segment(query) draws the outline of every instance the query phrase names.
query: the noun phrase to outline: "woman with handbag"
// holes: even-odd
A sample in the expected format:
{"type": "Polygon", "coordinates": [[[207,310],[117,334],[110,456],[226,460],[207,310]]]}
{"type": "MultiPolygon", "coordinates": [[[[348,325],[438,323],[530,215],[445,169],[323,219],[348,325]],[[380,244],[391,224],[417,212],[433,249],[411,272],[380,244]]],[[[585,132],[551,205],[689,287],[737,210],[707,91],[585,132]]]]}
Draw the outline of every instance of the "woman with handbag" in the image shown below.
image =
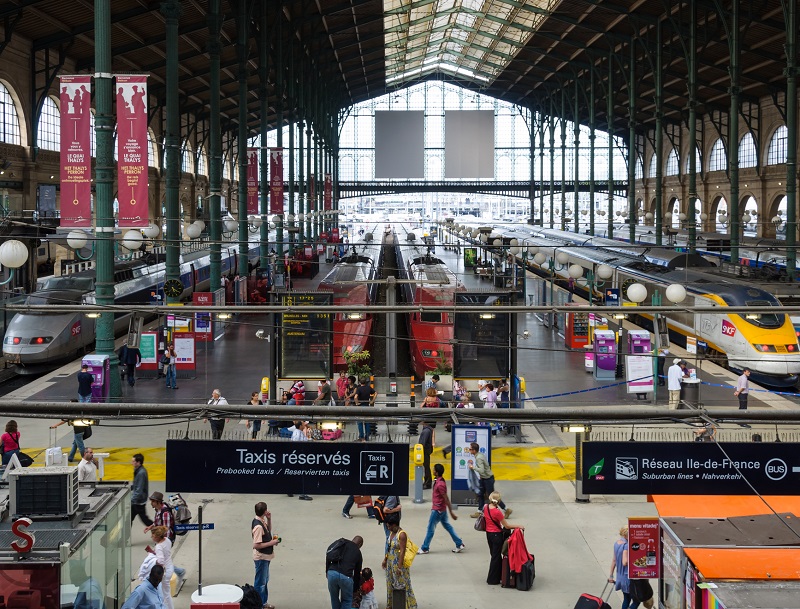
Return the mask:
{"type": "Polygon", "coordinates": [[[177,354],[175,350],[174,344],[170,343],[165,351],[161,361],[166,379],[166,387],[168,388],[177,389],[176,378],[176,374],[177,354]]]}
{"type": "Polygon", "coordinates": [[[381,567],[386,571],[387,593],[387,602],[386,609],[417,609],[417,604],[411,583],[410,570],[411,562],[406,560],[407,553],[413,559],[417,552],[413,548],[413,543],[408,538],[407,533],[400,528],[400,513],[388,513],[385,519],[385,523],[390,532],[386,554],[381,567]],[[404,589],[406,593],[406,601],[405,608],[399,607],[393,607],[393,591],[397,589],[404,589]]]}
{"type": "Polygon", "coordinates": [[[19,453],[20,451],[19,439],[21,434],[18,430],[18,426],[16,420],[9,420],[5,427],[5,431],[0,438],[0,444],[2,447],[2,464],[3,468],[8,465],[13,455],[19,453]]]}
{"type": "Polygon", "coordinates": [[[503,510],[499,506],[501,499],[500,493],[495,491],[490,494],[488,503],[484,507],[483,513],[476,523],[475,528],[478,529],[484,525],[490,553],[490,561],[487,581],[487,585],[500,585],[502,574],[502,549],[505,539],[509,537],[513,528],[524,530],[524,526],[510,523],[506,520],[503,510]]]}
{"type": "Polygon", "coordinates": [[[623,599],[622,609],[637,609],[639,602],[638,600],[633,600],[630,593],[630,580],[628,576],[628,527],[624,526],[619,530],[620,537],[615,543],[613,549],[613,557],[611,567],[611,574],[607,581],[615,585],[615,590],[619,590],[623,592],[623,599]]]}

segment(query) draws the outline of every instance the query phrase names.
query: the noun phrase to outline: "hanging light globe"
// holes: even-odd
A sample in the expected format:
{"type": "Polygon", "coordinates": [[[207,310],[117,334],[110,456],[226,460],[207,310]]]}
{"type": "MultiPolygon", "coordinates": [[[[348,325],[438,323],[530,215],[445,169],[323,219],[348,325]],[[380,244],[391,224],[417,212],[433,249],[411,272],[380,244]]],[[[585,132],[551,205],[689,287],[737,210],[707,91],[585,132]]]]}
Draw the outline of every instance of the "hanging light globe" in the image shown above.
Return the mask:
{"type": "Polygon", "coordinates": [[[73,230],[68,233],[67,238],[67,243],[69,247],[75,250],[79,250],[86,246],[88,240],[87,235],[84,231],[77,230],[73,230]]]}
{"type": "Polygon", "coordinates": [[[133,229],[128,231],[123,235],[121,245],[128,250],[133,251],[140,249],[144,239],[140,230],[136,229],[133,229]]]}

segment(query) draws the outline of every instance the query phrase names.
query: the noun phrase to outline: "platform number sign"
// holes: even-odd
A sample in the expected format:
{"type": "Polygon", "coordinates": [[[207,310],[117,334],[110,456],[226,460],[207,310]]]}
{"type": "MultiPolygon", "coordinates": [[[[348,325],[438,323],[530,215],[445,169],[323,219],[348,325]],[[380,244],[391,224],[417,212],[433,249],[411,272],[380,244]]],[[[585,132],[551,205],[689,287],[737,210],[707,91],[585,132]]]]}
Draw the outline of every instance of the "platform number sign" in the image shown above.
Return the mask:
{"type": "Polygon", "coordinates": [[[367,484],[388,485],[393,484],[394,456],[393,452],[383,451],[362,451],[360,454],[360,483],[363,485],[367,484]]]}

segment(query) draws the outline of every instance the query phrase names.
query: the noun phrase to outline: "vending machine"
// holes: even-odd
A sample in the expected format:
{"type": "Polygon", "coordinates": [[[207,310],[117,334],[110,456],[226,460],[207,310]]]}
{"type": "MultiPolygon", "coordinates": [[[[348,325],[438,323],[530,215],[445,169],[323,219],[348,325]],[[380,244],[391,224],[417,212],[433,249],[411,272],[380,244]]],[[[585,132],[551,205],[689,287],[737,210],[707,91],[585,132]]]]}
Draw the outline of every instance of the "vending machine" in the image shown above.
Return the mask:
{"type": "Polygon", "coordinates": [[[594,366],[593,375],[596,380],[614,380],[616,377],[617,355],[616,335],[613,331],[607,330],[596,330],[594,333],[594,366]]]}
{"type": "Polygon", "coordinates": [[[628,353],[632,355],[638,355],[649,354],[652,350],[650,332],[646,330],[630,330],[627,332],[628,342],[628,353]]]}
{"type": "Polygon", "coordinates": [[[103,403],[107,402],[110,394],[109,383],[109,374],[110,364],[108,355],[103,355],[91,354],[83,357],[82,361],[82,365],[88,366],[88,372],[93,375],[91,403],[103,403]]]}

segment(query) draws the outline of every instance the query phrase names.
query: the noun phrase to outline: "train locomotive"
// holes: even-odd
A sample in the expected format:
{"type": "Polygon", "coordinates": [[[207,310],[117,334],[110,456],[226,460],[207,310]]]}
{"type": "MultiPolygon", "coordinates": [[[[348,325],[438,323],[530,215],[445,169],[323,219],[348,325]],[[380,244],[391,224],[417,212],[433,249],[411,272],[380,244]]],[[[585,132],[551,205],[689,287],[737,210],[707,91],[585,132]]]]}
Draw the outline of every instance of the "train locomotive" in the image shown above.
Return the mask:
{"type": "MultiPolygon", "coordinates": [[[[455,306],[455,293],[466,289],[442,260],[433,255],[431,246],[417,244],[415,233],[408,232],[396,245],[397,261],[403,288],[404,299],[407,304],[435,306],[455,306]]],[[[452,313],[442,312],[416,312],[408,314],[407,321],[412,369],[417,378],[424,378],[425,372],[435,368],[441,362],[453,367],[454,318],[452,313]]]]}
{"type": "MultiPolygon", "coordinates": [[[[13,364],[18,375],[35,374],[53,369],[87,351],[95,341],[95,320],[84,313],[27,312],[16,314],[9,322],[3,342],[3,354],[8,363],[13,364]]],[[[164,262],[148,265],[142,259],[115,263],[115,304],[148,305],[152,294],[162,290],[166,274],[164,262]]],[[[29,295],[26,304],[41,305],[60,305],[95,304],[95,269],[90,269],[64,276],[51,276],[41,280],[37,290],[29,295]]],[[[194,291],[207,291],[210,281],[210,254],[203,255],[181,263],[179,280],[185,286],[180,298],[189,298],[194,291]]],[[[238,251],[232,247],[222,249],[221,269],[223,274],[236,270],[238,251]]],[[[128,330],[130,313],[117,313],[114,322],[115,336],[128,330]]],[[[251,263],[258,259],[259,246],[251,242],[248,256],[251,263]]]]}

